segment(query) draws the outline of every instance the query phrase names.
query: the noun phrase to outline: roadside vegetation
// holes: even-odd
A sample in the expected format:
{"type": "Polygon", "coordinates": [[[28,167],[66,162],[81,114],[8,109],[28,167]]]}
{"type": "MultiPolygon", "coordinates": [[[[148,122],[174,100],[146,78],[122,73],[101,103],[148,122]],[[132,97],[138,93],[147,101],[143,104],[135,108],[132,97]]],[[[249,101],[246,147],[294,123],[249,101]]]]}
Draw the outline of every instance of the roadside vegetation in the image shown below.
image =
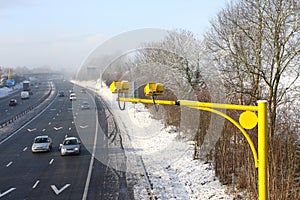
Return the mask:
{"type": "MultiPolygon", "coordinates": [[[[300,101],[300,69],[299,65],[300,55],[300,0],[240,0],[232,3],[218,13],[216,17],[211,23],[211,29],[198,39],[192,32],[185,30],[178,30],[170,31],[168,36],[160,42],[145,44],[131,56],[117,60],[103,75],[103,79],[109,84],[114,80],[131,80],[133,76],[139,88],[143,88],[144,80],[164,82],[167,89],[163,98],[172,100],[181,99],[187,99],[205,102],[214,102],[218,99],[222,103],[229,103],[247,105],[256,105],[257,101],[263,99],[268,100],[268,107],[269,199],[276,200],[296,200],[300,198],[300,147],[299,139],[300,127],[300,113],[299,109],[300,101]],[[214,78],[221,78],[223,88],[213,87],[209,86],[206,72],[208,68],[217,69],[220,73],[214,78]],[[223,91],[226,98],[220,100],[215,96],[223,91]]],[[[187,139],[195,141],[194,159],[203,159],[214,163],[216,173],[222,183],[232,185],[233,191],[244,192],[247,199],[258,199],[257,174],[249,144],[237,128],[229,122],[224,123],[221,137],[210,152],[204,159],[201,155],[201,149],[206,135],[210,133],[212,114],[202,111],[191,111],[191,109],[176,109],[166,106],[159,111],[153,106],[147,105],[154,117],[163,118],[166,126],[172,125],[178,128],[180,132],[178,139],[187,139]],[[185,119],[180,118],[184,113],[185,119]]],[[[257,146],[257,129],[247,131],[257,146]]],[[[228,115],[237,120],[242,112],[236,111],[226,111],[228,115]]],[[[142,89],[139,89],[139,96],[144,98],[142,89]]],[[[213,80],[218,85],[218,80],[213,80]]]]}

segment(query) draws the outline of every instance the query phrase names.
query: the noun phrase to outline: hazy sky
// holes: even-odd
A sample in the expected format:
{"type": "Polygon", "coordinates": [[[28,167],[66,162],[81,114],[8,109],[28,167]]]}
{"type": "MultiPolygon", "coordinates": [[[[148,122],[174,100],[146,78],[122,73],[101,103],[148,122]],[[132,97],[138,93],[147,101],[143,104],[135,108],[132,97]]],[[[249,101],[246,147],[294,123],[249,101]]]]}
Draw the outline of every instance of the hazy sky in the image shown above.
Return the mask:
{"type": "Polygon", "coordinates": [[[0,35],[0,66],[7,67],[25,66],[32,67],[39,67],[47,65],[56,68],[78,68],[83,61],[89,54],[94,49],[103,42],[111,37],[127,31],[144,28],[158,28],[172,30],[181,28],[189,30],[200,37],[209,27],[209,21],[213,19],[220,10],[225,7],[228,0],[193,0],[187,1],[181,0],[128,0],[124,1],[108,0],[103,1],[101,0],[0,0],[0,22],[1,26],[0,35]]]}

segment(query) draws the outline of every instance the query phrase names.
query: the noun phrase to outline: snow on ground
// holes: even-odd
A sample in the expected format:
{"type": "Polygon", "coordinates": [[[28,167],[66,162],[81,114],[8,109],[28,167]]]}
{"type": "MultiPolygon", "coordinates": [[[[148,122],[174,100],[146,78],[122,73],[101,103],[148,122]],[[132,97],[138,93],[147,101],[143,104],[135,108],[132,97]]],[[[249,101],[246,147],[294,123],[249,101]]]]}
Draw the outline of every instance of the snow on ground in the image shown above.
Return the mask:
{"type": "Polygon", "coordinates": [[[22,86],[22,84],[19,84],[17,85],[12,88],[11,88],[6,87],[0,88],[0,98],[3,97],[7,96],[8,94],[12,93],[17,90],[19,90],[22,86]]]}
{"type": "MultiPolygon", "coordinates": [[[[228,187],[221,185],[215,176],[213,167],[211,164],[192,159],[193,151],[193,145],[191,141],[180,141],[176,139],[178,134],[172,127],[164,128],[162,121],[153,119],[142,104],[136,104],[126,103],[126,108],[123,112],[119,108],[116,99],[118,97],[111,93],[107,87],[103,88],[98,88],[95,82],[81,82],[77,84],[94,89],[105,100],[112,111],[120,128],[127,157],[139,156],[143,159],[146,169],[149,174],[150,180],[153,185],[153,193],[159,199],[199,199],[203,200],[210,199],[233,199],[232,195],[228,194],[228,187]]],[[[135,185],[135,189],[136,199],[149,199],[143,185],[135,185]]],[[[126,168],[134,170],[134,167],[129,167],[134,163],[128,163],[126,168]]],[[[121,106],[123,105],[121,101],[121,106]]]]}

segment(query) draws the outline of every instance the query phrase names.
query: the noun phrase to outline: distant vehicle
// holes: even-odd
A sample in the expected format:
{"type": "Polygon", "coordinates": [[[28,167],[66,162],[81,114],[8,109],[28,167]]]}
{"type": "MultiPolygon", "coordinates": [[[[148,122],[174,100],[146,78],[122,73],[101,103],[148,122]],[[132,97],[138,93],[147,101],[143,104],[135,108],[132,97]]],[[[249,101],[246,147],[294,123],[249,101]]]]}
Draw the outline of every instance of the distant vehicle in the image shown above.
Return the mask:
{"type": "Polygon", "coordinates": [[[75,101],[77,98],[75,93],[71,93],[69,98],[71,102],[72,101],[75,101]]]}
{"type": "Polygon", "coordinates": [[[81,109],[84,110],[86,109],[90,109],[90,105],[89,102],[85,101],[83,101],[81,105],[81,109]]]}
{"type": "Polygon", "coordinates": [[[65,95],[63,91],[60,91],[58,95],[60,97],[64,97],[65,95]]]}
{"type": "Polygon", "coordinates": [[[27,91],[21,91],[21,99],[28,99],[29,97],[29,92],[27,91]]]}
{"type": "Polygon", "coordinates": [[[30,91],[30,81],[23,81],[23,91],[30,91]]]}
{"type": "Polygon", "coordinates": [[[81,150],[81,144],[80,146],[81,142],[80,142],[77,137],[66,137],[63,141],[63,142],[64,143],[60,144],[59,149],[61,153],[61,156],[72,154],[80,154],[81,150]]]}
{"type": "Polygon", "coordinates": [[[16,106],[17,104],[17,100],[15,99],[11,99],[9,103],[9,106],[16,106]]]}
{"type": "Polygon", "coordinates": [[[52,147],[52,140],[49,136],[45,135],[41,136],[38,136],[34,139],[31,149],[33,153],[38,152],[44,152],[49,151],[47,152],[51,151],[52,147]]]}

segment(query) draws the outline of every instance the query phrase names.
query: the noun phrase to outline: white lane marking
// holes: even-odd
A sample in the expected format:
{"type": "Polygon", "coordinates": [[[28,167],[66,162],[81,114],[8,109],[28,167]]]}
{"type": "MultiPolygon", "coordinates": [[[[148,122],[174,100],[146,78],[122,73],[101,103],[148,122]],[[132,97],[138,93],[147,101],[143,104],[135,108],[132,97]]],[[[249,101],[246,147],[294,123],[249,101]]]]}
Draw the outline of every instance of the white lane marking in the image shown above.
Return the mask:
{"type": "Polygon", "coordinates": [[[69,131],[73,128],[69,127],[69,131]]]}
{"type": "Polygon", "coordinates": [[[51,185],[51,187],[55,193],[57,195],[58,195],[64,190],[72,184],[66,184],[66,185],[62,187],[62,188],[58,190],[56,186],[55,185],[51,185]]]}
{"type": "Polygon", "coordinates": [[[55,120],[55,117],[51,118],[54,120],[55,120]]]}
{"type": "Polygon", "coordinates": [[[60,127],[56,128],[58,127],[54,127],[53,126],[54,130],[59,130],[63,128],[64,127],[60,127]]]}
{"type": "Polygon", "coordinates": [[[72,121],[72,124],[74,124],[74,121],[72,121]]]}
{"type": "Polygon", "coordinates": [[[53,108],[49,110],[54,111],[57,110],[55,109],[57,108],[53,108]]]}
{"type": "Polygon", "coordinates": [[[38,129],[34,128],[32,129],[26,129],[30,132],[32,132],[38,129]]]}
{"type": "Polygon", "coordinates": [[[5,166],[8,167],[11,165],[12,165],[13,162],[12,161],[10,162],[5,166]]]}
{"type": "Polygon", "coordinates": [[[23,150],[23,152],[27,150],[28,148],[29,147],[25,147],[23,150]]]}
{"type": "Polygon", "coordinates": [[[46,130],[47,129],[43,129],[42,132],[45,132],[46,130]]]}
{"type": "Polygon", "coordinates": [[[97,143],[98,131],[98,116],[97,112],[98,112],[96,108],[95,112],[96,110],[96,120],[95,118],[96,123],[95,134],[94,140],[93,149],[92,153],[89,167],[88,174],[86,181],[83,195],[82,200],[86,200],[87,198],[88,191],[91,178],[92,171],[93,167],[93,164],[95,156],[95,152],[97,143]]]}
{"type": "Polygon", "coordinates": [[[86,126],[80,126],[80,128],[84,129],[88,127],[88,125],[84,125],[86,126]]]}
{"type": "Polygon", "coordinates": [[[53,163],[54,159],[51,159],[49,163],[51,165],[53,163]]]}
{"type": "Polygon", "coordinates": [[[51,125],[51,122],[49,122],[48,125],[51,125]]]}
{"type": "Polygon", "coordinates": [[[10,188],[10,189],[2,193],[0,193],[0,198],[11,192],[17,188],[10,188]]]}
{"type": "Polygon", "coordinates": [[[34,184],[32,188],[35,189],[39,183],[39,180],[37,180],[35,184],[34,184]]]}

